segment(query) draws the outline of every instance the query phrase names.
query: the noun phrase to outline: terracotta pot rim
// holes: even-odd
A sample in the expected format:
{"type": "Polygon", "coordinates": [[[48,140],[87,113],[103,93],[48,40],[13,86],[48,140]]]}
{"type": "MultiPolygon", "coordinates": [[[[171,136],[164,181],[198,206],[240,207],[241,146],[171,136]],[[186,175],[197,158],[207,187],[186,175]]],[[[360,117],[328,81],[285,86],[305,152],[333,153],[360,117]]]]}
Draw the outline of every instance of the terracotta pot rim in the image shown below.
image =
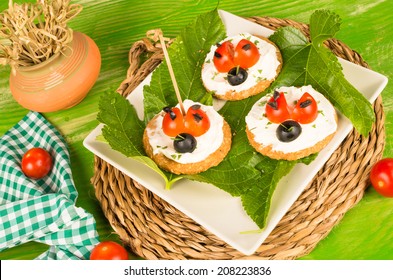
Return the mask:
{"type": "Polygon", "coordinates": [[[24,72],[34,71],[47,65],[48,64],[49,64],[56,59],[62,54],[62,52],[58,52],[49,57],[48,59],[37,64],[32,65],[28,66],[20,66],[16,69],[19,71],[24,72]]]}
{"type": "MultiPolygon", "coordinates": [[[[56,53],[51,56],[46,60],[41,62],[40,63],[28,66],[20,66],[17,68],[19,72],[20,71],[25,72],[34,71],[40,68],[44,67],[48,64],[49,64],[61,56],[67,56],[72,54],[67,54],[67,51],[71,51],[72,53],[72,46],[73,42],[71,41],[64,49],[56,53]]],[[[73,31],[73,37],[76,34],[84,35],[85,34],[75,31],[73,31]]]]}

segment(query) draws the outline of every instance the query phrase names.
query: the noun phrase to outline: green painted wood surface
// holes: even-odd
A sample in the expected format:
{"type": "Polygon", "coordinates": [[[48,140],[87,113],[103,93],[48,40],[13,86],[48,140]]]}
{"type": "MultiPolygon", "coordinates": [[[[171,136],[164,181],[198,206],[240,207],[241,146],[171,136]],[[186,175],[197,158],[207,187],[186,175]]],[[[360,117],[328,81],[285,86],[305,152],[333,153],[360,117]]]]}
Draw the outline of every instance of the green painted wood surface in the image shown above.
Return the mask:
{"type": "MultiPolygon", "coordinates": [[[[166,36],[173,37],[177,35],[180,29],[197,15],[215,9],[218,1],[202,0],[198,1],[190,0],[181,1],[175,0],[74,0],[73,3],[81,3],[84,7],[83,12],[69,24],[73,29],[85,33],[95,40],[100,49],[102,57],[102,68],[98,81],[85,99],[78,105],[65,111],[44,114],[47,119],[55,125],[64,136],[69,144],[74,180],[79,193],[77,204],[93,214],[97,222],[97,228],[102,240],[118,240],[104,216],[96,199],[90,180],[93,174],[93,154],[83,147],[82,141],[97,124],[96,117],[98,100],[101,95],[115,90],[124,78],[128,67],[127,54],[132,43],[144,37],[147,30],[161,28],[166,36]]],[[[337,37],[362,55],[372,69],[393,79],[393,0],[363,0],[357,1],[323,0],[319,1],[309,0],[294,1],[290,0],[247,1],[231,0],[220,0],[219,8],[243,17],[256,16],[268,16],[291,19],[307,23],[310,15],[315,9],[326,8],[336,12],[342,17],[342,27],[337,37]]],[[[360,203],[347,213],[342,221],[332,231],[311,253],[301,259],[393,259],[393,199],[382,198],[370,187],[360,203]]],[[[0,71],[0,136],[4,133],[24,116],[28,112],[14,101],[10,93],[8,81],[10,68],[1,66],[0,71]]],[[[385,157],[393,157],[393,85],[391,81],[382,94],[386,118],[386,140],[385,157]]],[[[32,242],[0,252],[0,259],[33,259],[48,247],[32,242]]],[[[7,8],[8,0],[0,0],[0,11],[7,8]]]]}

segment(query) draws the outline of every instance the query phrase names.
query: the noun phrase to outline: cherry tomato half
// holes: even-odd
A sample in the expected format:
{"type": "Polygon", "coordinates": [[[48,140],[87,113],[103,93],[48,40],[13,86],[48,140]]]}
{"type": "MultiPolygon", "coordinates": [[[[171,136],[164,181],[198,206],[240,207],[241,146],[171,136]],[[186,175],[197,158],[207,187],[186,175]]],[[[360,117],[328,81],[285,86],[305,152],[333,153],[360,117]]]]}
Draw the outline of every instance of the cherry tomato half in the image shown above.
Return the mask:
{"type": "Polygon", "coordinates": [[[393,158],[385,158],[375,163],[371,170],[370,175],[370,180],[372,185],[378,193],[384,196],[389,197],[393,197],[393,158]]]}
{"type": "Polygon", "coordinates": [[[49,173],[52,168],[52,164],[53,164],[51,155],[45,150],[38,147],[36,147],[29,150],[23,155],[21,163],[21,167],[24,174],[28,177],[35,179],[41,179],[49,173]]]}
{"type": "Polygon", "coordinates": [[[291,115],[292,119],[302,124],[305,124],[313,122],[317,117],[318,115],[318,109],[317,104],[315,100],[310,94],[306,92],[302,96],[298,101],[291,115]]]}
{"type": "Polygon", "coordinates": [[[246,39],[242,39],[237,45],[235,49],[234,56],[234,65],[238,65],[242,68],[246,69],[251,67],[257,63],[260,57],[260,54],[258,49],[255,44],[250,41],[246,39]]]}
{"type": "Polygon", "coordinates": [[[206,132],[207,132],[210,127],[210,122],[208,117],[206,113],[202,110],[200,105],[192,105],[188,110],[186,114],[185,121],[184,126],[185,124],[186,132],[188,133],[195,137],[201,136],[202,135],[206,132]]]}
{"type": "Polygon", "coordinates": [[[90,260],[128,260],[128,253],[124,247],[117,243],[113,241],[103,241],[96,245],[92,251],[90,256],[90,260]]]}
{"type": "Polygon", "coordinates": [[[214,64],[218,72],[227,72],[234,67],[235,67],[235,65],[233,61],[234,53],[234,48],[233,44],[229,41],[225,41],[225,42],[218,46],[214,54],[213,61],[214,64]]]}
{"type": "Polygon", "coordinates": [[[290,119],[290,115],[287,103],[285,96],[283,92],[280,93],[276,91],[275,90],[274,94],[269,100],[266,105],[265,110],[266,116],[269,120],[270,121],[274,123],[281,123],[289,119],[290,119]]]}
{"type": "Polygon", "coordinates": [[[179,134],[183,132],[184,132],[184,119],[180,109],[176,107],[170,108],[165,106],[164,110],[166,113],[163,118],[162,127],[165,134],[171,137],[175,137],[179,134]]]}

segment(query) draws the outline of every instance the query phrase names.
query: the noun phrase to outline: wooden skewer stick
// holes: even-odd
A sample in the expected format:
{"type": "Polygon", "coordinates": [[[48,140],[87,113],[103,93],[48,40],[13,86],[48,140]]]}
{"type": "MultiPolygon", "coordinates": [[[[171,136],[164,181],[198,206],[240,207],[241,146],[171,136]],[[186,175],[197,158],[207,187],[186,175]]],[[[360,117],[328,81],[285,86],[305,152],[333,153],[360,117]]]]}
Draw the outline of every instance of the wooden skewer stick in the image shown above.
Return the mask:
{"type": "Polygon", "coordinates": [[[158,34],[160,42],[162,46],[162,48],[166,62],[167,62],[169,72],[174,88],[176,95],[177,98],[179,103],[180,109],[183,115],[186,115],[186,111],[185,111],[183,103],[181,97],[179,89],[177,83],[172,66],[170,60],[166,47],[166,46],[163,35],[161,30],[159,30],[159,34],[158,34]]]}

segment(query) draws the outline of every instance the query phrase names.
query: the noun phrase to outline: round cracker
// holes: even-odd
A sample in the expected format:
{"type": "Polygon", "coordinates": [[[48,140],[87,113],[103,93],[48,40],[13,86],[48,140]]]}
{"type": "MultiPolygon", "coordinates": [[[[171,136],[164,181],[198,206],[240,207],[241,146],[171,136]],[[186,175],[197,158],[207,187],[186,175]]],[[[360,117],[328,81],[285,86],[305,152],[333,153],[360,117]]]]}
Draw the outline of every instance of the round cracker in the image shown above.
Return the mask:
{"type": "MultiPolygon", "coordinates": [[[[225,94],[214,94],[214,91],[212,91],[214,96],[218,99],[233,101],[241,100],[260,93],[266,90],[276,78],[280,72],[282,68],[283,61],[281,53],[278,47],[273,42],[266,38],[261,36],[256,35],[252,35],[261,39],[274,46],[276,49],[277,60],[280,62],[276,70],[276,75],[273,79],[267,80],[262,80],[249,89],[240,91],[232,90],[227,91],[225,94]]],[[[207,86],[203,83],[205,87],[208,91],[211,91],[207,86]]]]}
{"type": "Polygon", "coordinates": [[[223,141],[220,147],[214,152],[208,156],[205,160],[198,162],[185,164],[179,163],[171,159],[160,153],[156,154],[153,153],[153,148],[151,147],[147,133],[147,129],[155,129],[155,124],[154,126],[156,115],[148,124],[144,132],[143,137],[143,144],[146,154],[161,168],[172,173],[180,175],[181,174],[197,174],[202,172],[214,166],[217,166],[225,157],[228,153],[231,147],[232,140],[231,129],[228,123],[224,120],[222,129],[224,134],[223,141]]]}
{"type": "MultiPolygon", "coordinates": [[[[336,131],[328,135],[323,139],[312,146],[305,149],[299,150],[295,152],[285,153],[281,151],[277,151],[272,149],[272,145],[267,146],[257,142],[254,139],[254,135],[249,129],[246,125],[246,132],[249,142],[254,149],[263,155],[267,156],[273,159],[282,160],[296,160],[310,155],[318,152],[322,150],[332,139],[335,135],[336,131]]],[[[337,116],[335,113],[335,120],[337,124],[337,116]]]]}

